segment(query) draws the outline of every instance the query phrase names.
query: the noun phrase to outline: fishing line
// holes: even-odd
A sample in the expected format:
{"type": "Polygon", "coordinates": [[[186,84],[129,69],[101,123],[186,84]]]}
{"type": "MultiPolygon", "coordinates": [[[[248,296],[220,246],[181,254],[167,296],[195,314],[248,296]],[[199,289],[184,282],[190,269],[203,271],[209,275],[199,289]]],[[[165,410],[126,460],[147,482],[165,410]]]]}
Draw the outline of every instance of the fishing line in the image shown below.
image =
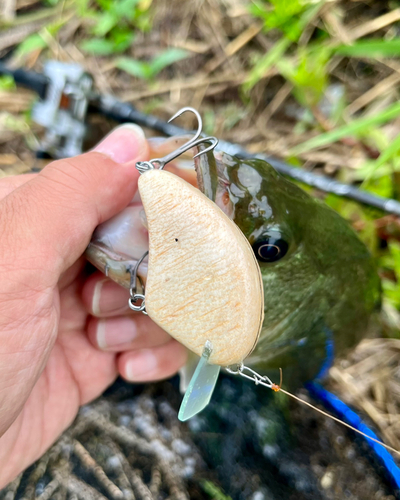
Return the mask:
{"type": "Polygon", "coordinates": [[[274,384],[274,387],[270,388],[276,392],[281,392],[294,399],[304,404],[327,417],[343,425],[367,438],[372,441],[373,441],[387,449],[400,456],[400,452],[394,448],[374,438],[354,427],[322,410],[303,399],[285,390],[278,386],[279,385],[274,384]]]}
{"type": "Polygon", "coordinates": [[[396,454],[400,456],[400,451],[361,431],[355,427],[336,417],[322,410],[303,399],[283,389],[282,388],[282,370],[280,367],[280,381],[279,385],[272,382],[267,376],[263,376],[248,367],[247,367],[242,364],[238,366],[236,370],[231,368],[227,368],[228,373],[235,375],[239,375],[247,379],[251,380],[257,385],[262,385],[276,392],[281,392],[316,411],[329,418],[343,425],[366,438],[378,444],[396,454]],[[250,372],[248,374],[244,372],[250,372]]]}

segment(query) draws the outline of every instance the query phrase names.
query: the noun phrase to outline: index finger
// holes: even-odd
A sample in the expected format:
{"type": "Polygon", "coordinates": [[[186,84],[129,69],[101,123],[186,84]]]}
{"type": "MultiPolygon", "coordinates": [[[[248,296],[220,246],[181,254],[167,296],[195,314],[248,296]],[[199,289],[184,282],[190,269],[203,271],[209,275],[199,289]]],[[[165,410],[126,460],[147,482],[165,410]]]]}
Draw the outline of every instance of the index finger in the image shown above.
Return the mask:
{"type": "Polygon", "coordinates": [[[31,180],[38,174],[35,173],[26,173],[28,174],[23,174],[6,177],[0,179],[0,201],[10,194],[13,191],[18,188],[22,185],[31,180]]]}

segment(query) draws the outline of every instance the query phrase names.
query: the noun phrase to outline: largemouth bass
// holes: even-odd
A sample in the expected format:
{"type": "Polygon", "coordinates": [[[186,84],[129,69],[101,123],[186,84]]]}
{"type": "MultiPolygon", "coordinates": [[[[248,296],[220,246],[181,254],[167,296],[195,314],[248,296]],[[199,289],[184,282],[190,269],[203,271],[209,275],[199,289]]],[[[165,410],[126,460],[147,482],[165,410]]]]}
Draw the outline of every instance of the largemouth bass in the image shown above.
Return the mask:
{"type": "MultiPolygon", "coordinates": [[[[276,379],[279,366],[284,370],[286,386],[294,388],[320,376],[329,365],[334,355],[339,355],[359,341],[366,333],[369,316],[379,303],[380,284],[373,258],[348,223],[335,212],[280,175],[267,163],[261,160],[241,160],[221,152],[210,152],[195,159],[197,183],[201,191],[212,200],[236,223],[250,243],[260,266],[264,289],[264,320],[259,341],[245,364],[264,374],[269,374],[276,379]]],[[[121,213],[98,228],[88,250],[89,260],[121,285],[129,288],[131,267],[146,249],[147,241],[140,204],[134,202],[121,213]],[[138,227],[142,238],[137,238],[138,227]]],[[[175,138],[161,142],[152,141],[152,152],[157,158],[173,150],[187,138],[175,138]]],[[[142,265],[139,272],[142,283],[146,281],[146,265],[142,265]]]]}
{"type": "Polygon", "coordinates": [[[259,262],[264,284],[264,320],[259,342],[246,364],[263,373],[275,370],[282,366],[286,381],[290,381],[292,386],[298,386],[322,373],[328,367],[334,352],[337,356],[357,343],[366,333],[369,317],[380,301],[380,284],[375,263],[368,249],[344,219],[322,202],[312,197],[296,185],[281,176],[267,163],[261,160],[241,160],[220,151],[212,155],[202,156],[197,163],[197,177],[200,188],[230,216],[248,239],[259,262]]]}

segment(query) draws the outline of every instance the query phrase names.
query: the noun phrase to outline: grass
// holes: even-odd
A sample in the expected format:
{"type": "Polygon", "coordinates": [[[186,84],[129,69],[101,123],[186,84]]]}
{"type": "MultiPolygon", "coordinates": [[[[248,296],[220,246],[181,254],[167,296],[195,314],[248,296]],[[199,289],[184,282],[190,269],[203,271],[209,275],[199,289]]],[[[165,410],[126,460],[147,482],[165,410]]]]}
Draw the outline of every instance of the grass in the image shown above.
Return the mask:
{"type": "MultiPolygon", "coordinates": [[[[396,118],[400,115],[400,103],[396,102],[386,107],[382,110],[374,115],[361,117],[361,118],[352,120],[350,123],[337,127],[327,132],[321,134],[297,146],[291,150],[291,154],[295,156],[301,153],[333,143],[347,137],[361,136],[368,137],[368,134],[374,131],[375,127],[386,124],[387,122],[396,118]]],[[[398,146],[391,150],[384,150],[386,161],[381,157],[378,165],[381,166],[389,160],[395,152],[399,150],[398,146]]]]}
{"type": "MultiPolygon", "coordinates": [[[[378,93],[370,106],[366,106],[357,116],[347,117],[331,111],[330,116],[320,110],[320,106],[329,86],[337,80],[331,68],[341,58],[346,58],[346,64],[360,65],[361,60],[365,77],[387,58],[399,57],[400,41],[394,30],[388,30],[382,38],[373,33],[361,40],[352,40],[351,31],[345,43],[339,43],[337,32],[341,30],[342,40],[347,29],[341,24],[340,14],[344,15],[344,9],[332,13],[329,17],[320,14],[326,6],[326,2],[272,0],[268,2],[253,1],[249,12],[264,21],[263,31],[268,34],[272,31],[279,34],[270,51],[253,65],[244,87],[247,92],[274,66],[278,73],[291,87],[291,93],[301,107],[308,112],[305,116],[309,118],[307,125],[312,131],[312,137],[297,144],[289,150],[289,155],[296,159],[304,153],[334,145],[343,140],[350,141],[353,146],[365,146],[374,151],[371,159],[366,157],[357,172],[356,179],[363,182],[361,187],[381,195],[399,198],[395,178],[399,169],[400,145],[399,125],[400,107],[397,100],[397,89],[385,102],[378,93]],[[304,31],[313,19],[314,28],[306,43],[301,41],[304,31]],[[314,21],[319,15],[323,23],[314,21]],[[334,28],[329,29],[329,23],[333,24],[334,28]]],[[[374,219],[368,216],[368,210],[359,209],[357,216],[369,229],[363,232],[368,234],[367,242],[378,260],[383,272],[383,300],[400,311],[400,258],[399,243],[390,237],[383,240],[371,231],[374,219]]],[[[354,211],[350,202],[335,200],[335,209],[349,218],[354,211]]]]}
{"type": "Polygon", "coordinates": [[[180,49],[170,48],[160,53],[149,61],[140,61],[134,58],[122,57],[118,58],[115,62],[115,67],[135,77],[146,80],[152,80],[165,68],[180,60],[186,58],[189,54],[185,51],[180,49]]]}
{"type": "Polygon", "coordinates": [[[230,496],[225,495],[217,485],[210,481],[205,480],[201,482],[201,486],[204,491],[210,499],[215,500],[232,500],[230,496]]]}

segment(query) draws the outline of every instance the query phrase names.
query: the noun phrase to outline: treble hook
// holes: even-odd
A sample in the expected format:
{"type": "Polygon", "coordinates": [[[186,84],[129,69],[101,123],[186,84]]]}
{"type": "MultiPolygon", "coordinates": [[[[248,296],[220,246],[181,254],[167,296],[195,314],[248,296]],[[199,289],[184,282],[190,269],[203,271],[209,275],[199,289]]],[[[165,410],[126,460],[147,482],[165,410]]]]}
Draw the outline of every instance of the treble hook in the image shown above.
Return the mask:
{"type": "Polygon", "coordinates": [[[191,107],[183,107],[168,120],[168,124],[187,111],[192,112],[196,116],[198,123],[197,131],[194,137],[174,151],[162,158],[158,158],[147,161],[137,162],[136,167],[141,174],[150,169],[155,169],[157,164],[160,171],[164,168],[166,164],[172,161],[193,147],[206,142],[211,142],[210,146],[204,150],[196,154],[193,158],[195,158],[212,150],[216,147],[219,141],[216,137],[211,136],[203,138],[199,138],[202,132],[202,120],[198,111],[191,107]]]}

